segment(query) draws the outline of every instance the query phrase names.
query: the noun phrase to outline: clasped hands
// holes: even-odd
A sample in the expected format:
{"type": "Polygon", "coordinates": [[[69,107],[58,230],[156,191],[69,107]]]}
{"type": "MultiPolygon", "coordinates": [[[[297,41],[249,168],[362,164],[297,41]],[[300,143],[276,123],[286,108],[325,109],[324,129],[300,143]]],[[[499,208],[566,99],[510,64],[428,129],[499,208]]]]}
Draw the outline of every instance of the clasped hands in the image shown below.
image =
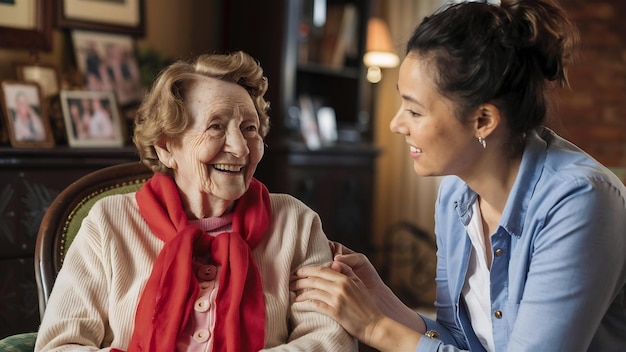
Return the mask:
{"type": "Polygon", "coordinates": [[[328,266],[316,266],[299,268],[289,288],[296,293],[295,302],[310,301],[318,311],[331,317],[344,327],[349,333],[362,341],[369,341],[375,327],[384,316],[376,301],[382,297],[378,294],[387,287],[365,255],[353,251],[336,242],[329,241],[329,245],[333,254],[333,262],[328,266]]]}

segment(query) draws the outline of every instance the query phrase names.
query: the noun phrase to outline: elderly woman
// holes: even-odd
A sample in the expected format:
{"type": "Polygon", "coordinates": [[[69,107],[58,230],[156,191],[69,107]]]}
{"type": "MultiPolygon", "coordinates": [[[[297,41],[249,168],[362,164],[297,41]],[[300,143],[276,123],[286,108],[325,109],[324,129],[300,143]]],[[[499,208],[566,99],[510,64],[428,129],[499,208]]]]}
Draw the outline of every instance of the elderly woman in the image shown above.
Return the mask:
{"type": "Polygon", "coordinates": [[[264,138],[269,130],[268,103],[263,99],[268,85],[261,68],[253,58],[241,51],[226,55],[204,55],[191,62],[176,62],[161,73],[137,113],[134,140],[143,162],[155,171],[154,175],[137,193],[107,197],[97,202],[85,220],[69,251],[50,298],[38,336],[36,351],[61,350],[85,345],[85,350],[172,351],[255,351],[263,349],[281,351],[348,351],[356,349],[355,341],[333,319],[312,311],[310,303],[290,303],[289,278],[301,266],[327,263],[333,260],[317,214],[290,195],[268,194],[266,187],[252,176],[264,153],[264,138]]]}

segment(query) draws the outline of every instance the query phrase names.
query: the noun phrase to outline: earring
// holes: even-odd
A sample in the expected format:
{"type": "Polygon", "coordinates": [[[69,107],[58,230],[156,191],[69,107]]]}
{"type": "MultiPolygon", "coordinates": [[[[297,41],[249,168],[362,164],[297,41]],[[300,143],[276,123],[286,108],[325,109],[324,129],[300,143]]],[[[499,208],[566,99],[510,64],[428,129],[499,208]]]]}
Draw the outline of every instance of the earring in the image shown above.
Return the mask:
{"type": "Polygon", "coordinates": [[[477,138],[479,143],[481,144],[483,148],[486,148],[486,141],[483,137],[479,136],[477,138]]]}

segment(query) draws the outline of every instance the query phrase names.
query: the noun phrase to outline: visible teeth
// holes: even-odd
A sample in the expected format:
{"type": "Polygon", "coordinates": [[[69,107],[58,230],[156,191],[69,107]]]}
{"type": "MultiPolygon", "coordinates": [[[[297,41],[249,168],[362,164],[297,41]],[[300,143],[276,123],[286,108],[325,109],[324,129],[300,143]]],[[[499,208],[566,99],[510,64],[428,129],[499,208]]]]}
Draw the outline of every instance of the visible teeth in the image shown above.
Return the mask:
{"type": "Polygon", "coordinates": [[[411,146],[410,147],[410,151],[416,153],[422,153],[422,149],[411,146]]]}
{"type": "Polygon", "coordinates": [[[222,171],[237,172],[241,171],[243,168],[243,166],[234,165],[224,164],[214,164],[213,167],[218,170],[222,171]]]}

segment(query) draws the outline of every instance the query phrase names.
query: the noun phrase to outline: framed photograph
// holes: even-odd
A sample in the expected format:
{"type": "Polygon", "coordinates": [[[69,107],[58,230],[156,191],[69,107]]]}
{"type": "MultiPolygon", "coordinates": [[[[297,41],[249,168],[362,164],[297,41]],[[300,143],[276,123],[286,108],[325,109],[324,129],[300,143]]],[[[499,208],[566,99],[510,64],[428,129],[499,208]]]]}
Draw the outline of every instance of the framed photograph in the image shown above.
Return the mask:
{"type": "Polygon", "coordinates": [[[0,0],[0,47],[4,48],[49,51],[52,49],[52,16],[53,0],[0,0]]]}
{"type": "Polygon", "coordinates": [[[82,91],[75,91],[61,90],[60,97],[69,146],[74,147],[121,147],[124,143],[123,131],[114,94],[110,92],[82,91]]]}
{"type": "Polygon", "coordinates": [[[56,20],[59,27],[84,29],[127,34],[135,36],[144,36],[144,0],[57,0],[57,16],[56,20]]]}
{"type": "Polygon", "coordinates": [[[1,98],[8,135],[12,146],[17,147],[50,147],[54,146],[54,139],[49,120],[39,85],[34,82],[8,81],[2,81],[1,86],[1,98]]]}
{"type": "Polygon", "coordinates": [[[312,98],[307,95],[302,95],[299,97],[300,109],[300,128],[303,139],[308,149],[313,150],[321,149],[322,145],[319,133],[316,117],[316,110],[312,98]]]}
{"type": "Polygon", "coordinates": [[[60,88],[60,83],[58,70],[55,66],[41,63],[29,63],[15,62],[14,65],[18,80],[25,81],[33,81],[39,84],[43,95],[45,98],[49,98],[59,93],[60,88]]]}
{"type": "Polygon", "coordinates": [[[135,48],[135,41],[131,36],[78,30],[71,32],[72,41],[78,69],[84,79],[85,85],[89,91],[114,91],[119,106],[126,106],[140,101],[144,93],[135,48]]]}
{"type": "Polygon", "coordinates": [[[317,120],[320,138],[323,145],[332,145],[337,142],[338,136],[336,118],[335,110],[331,107],[325,106],[321,106],[317,111],[317,120]]]}

